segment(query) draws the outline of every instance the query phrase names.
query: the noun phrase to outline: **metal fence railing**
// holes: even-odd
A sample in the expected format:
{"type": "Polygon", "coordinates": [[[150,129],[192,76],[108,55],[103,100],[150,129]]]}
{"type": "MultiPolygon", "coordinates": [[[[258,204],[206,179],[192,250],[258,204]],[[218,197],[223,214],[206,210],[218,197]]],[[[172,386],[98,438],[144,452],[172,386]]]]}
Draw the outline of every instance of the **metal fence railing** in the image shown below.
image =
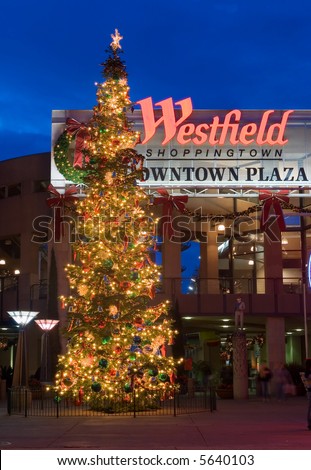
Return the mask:
{"type": "Polygon", "coordinates": [[[23,415],[26,417],[34,416],[51,417],[68,417],[83,416],[87,417],[94,416],[152,416],[169,415],[174,416],[208,411],[212,412],[216,410],[216,397],[215,390],[211,388],[191,391],[191,393],[181,393],[177,391],[170,397],[163,399],[157,391],[149,393],[147,397],[137,397],[134,390],[131,396],[127,394],[114,401],[96,395],[91,401],[87,401],[82,398],[78,399],[67,398],[56,394],[53,390],[38,389],[36,390],[23,387],[21,388],[12,388],[8,390],[7,401],[7,409],[9,415],[23,415]]]}

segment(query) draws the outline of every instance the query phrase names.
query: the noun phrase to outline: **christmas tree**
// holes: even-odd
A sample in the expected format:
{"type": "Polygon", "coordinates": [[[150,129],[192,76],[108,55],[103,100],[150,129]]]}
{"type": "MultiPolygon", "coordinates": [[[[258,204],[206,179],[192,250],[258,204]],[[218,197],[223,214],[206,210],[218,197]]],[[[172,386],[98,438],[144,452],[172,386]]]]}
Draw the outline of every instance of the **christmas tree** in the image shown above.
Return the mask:
{"type": "Polygon", "coordinates": [[[148,196],[138,184],[143,176],[143,159],[134,148],[140,136],[132,130],[127,115],[131,108],[125,63],[120,59],[120,35],[116,30],[110,45],[108,58],[103,65],[104,82],[97,85],[97,104],[93,109],[93,116],[87,127],[88,139],[84,142],[83,155],[85,167],[86,196],[76,204],[77,222],[77,238],[73,248],[73,264],[66,267],[72,295],[63,299],[64,305],[68,311],[68,352],[59,358],[57,381],[58,393],[75,397],[82,396],[91,403],[102,398],[113,402],[128,401],[143,395],[145,400],[156,390],[163,398],[171,396],[175,388],[175,374],[177,361],[167,355],[167,346],[172,344],[174,334],[172,322],[168,316],[169,306],[167,301],[151,307],[160,277],[159,267],[153,262],[151,254],[155,243],[151,204],[148,196]]]}

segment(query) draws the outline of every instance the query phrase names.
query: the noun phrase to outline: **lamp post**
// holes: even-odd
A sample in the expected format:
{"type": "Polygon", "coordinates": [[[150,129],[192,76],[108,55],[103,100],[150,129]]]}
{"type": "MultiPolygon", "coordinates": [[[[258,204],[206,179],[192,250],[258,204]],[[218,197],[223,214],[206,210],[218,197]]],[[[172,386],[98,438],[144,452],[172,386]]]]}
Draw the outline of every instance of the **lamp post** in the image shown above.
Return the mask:
{"type": "Polygon", "coordinates": [[[20,327],[19,332],[17,350],[15,363],[14,367],[13,380],[12,385],[19,387],[27,387],[28,383],[28,361],[26,339],[25,331],[25,327],[37,316],[39,312],[27,311],[8,311],[8,313],[15,321],[20,327]]]}
{"type": "Polygon", "coordinates": [[[40,377],[40,381],[44,383],[51,381],[51,371],[48,350],[48,343],[49,333],[59,322],[59,320],[42,319],[34,320],[43,332],[41,339],[41,354],[40,377]]]}

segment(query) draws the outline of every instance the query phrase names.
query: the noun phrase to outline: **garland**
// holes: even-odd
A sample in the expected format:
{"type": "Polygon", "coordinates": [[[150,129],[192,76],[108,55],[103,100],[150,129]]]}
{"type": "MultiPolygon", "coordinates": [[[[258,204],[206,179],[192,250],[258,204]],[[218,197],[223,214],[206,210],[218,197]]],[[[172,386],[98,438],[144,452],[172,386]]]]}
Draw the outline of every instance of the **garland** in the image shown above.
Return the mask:
{"type": "MultiPolygon", "coordinates": [[[[194,211],[193,213],[186,208],[184,212],[185,214],[194,218],[194,221],[199,221],[212,219],[216,222],[220,222],[226,219],[229,220],[233,220],[238,217],[247,216],[256,212],[262,211],[264,203],[264,202],[254,205],[243,211],[238,212],[234,212],[226,214],[208,214],[202,215],[201,213],[194,211]]],[[[290,210],[294,212],[307,214],[311,214],[311,208],[305,207],[307,208],[301,208],[289,203],[281,202],[280,204],[283,210],[284,209],[290,210]]]]}
{"type": "Polygon", "coordinates": [[[54,147],[54,158],[55,164],[58,170],[67,180],[77,184],[83,183],[89,172],[85,170],[78,168],[73,167],[69,161],[68,157],[68,153],[70,145],[74,138],[74,137],[65,130],[60,136],[57,141],[54,147]]]}

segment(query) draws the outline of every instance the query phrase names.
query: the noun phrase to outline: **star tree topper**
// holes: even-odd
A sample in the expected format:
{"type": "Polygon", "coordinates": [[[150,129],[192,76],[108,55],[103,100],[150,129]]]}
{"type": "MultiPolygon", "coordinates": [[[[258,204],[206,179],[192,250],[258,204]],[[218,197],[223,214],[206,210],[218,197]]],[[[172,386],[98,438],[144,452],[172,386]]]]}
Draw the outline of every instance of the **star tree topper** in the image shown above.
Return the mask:
{"type": "Polygon", "coordinates": [[[111,44],[111,46],[115,51],[119,48],[121,49],[120,41],[123,39],[123,36],[120,35],[118,29],[115,29],[115,35],[111,34],[111,37],[113,40],[111,44]]]}

